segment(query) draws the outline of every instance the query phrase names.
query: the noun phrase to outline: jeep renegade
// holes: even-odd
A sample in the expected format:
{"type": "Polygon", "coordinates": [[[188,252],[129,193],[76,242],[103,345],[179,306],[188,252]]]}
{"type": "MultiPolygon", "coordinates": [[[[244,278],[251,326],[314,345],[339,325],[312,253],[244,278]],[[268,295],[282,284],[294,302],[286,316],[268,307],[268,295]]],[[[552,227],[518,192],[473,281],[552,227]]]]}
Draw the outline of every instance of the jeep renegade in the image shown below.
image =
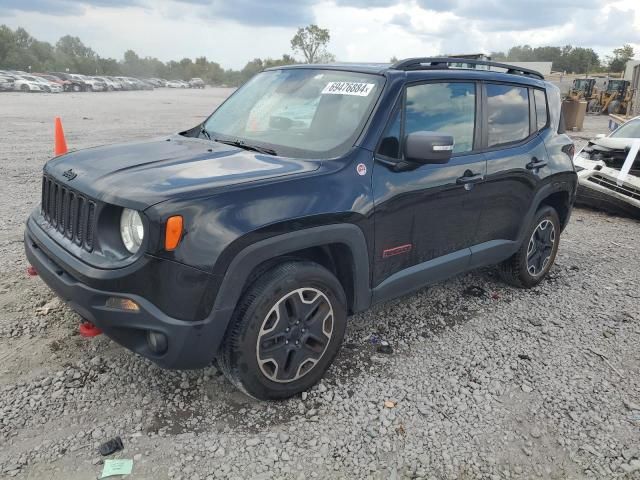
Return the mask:
{"type": "Polygon", "coordinates": [[[295,65],[264,70],[235,92],[202,124],[179,134],[138,142],[75,151],[53,159],[44,166],[41,204],[28,219],[25,234],[26,255],[43,280],[83,318],[93,323],[115,341],[166,368],[188,369],[207,366],[214,360],[234,385],[259,400],[285,398],[310,388],[322,377],[339,350],[349,315],[468,270],[496,263],[507,282],[525,288],[537,285],[551,268],[574,201],[577,179],[572,162],[573,144],[562,130],[560,92],[537,72],[490,62],[440,58],[415,58],[391,64],[295,65]]]}

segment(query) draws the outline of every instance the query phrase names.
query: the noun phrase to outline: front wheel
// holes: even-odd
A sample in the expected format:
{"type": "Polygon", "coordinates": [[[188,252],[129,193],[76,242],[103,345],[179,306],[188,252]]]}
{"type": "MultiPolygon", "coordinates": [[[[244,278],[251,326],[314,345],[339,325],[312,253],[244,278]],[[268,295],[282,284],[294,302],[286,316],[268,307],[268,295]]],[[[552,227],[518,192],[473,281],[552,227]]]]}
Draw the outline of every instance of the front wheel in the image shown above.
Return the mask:
{"type": "Polygon", "coordinates": [[[536,213],[526,235],[525,240],[518,251],[510,258],[501,264],[499,269],[502,277],[507,283],[523,288],[530,288],[539,284],[548,273],[555,260],[558,249],[561,229],[558,215],[555,209],[549,206],[543,206],[536,213]]]}
{"type": "Polygon", "coordinates": [[[341,345],[346,325],[347,312],[345,296],[342,286],[333,274],[320,265],[306,261],[283,263],[264,274],[250,286],[240,299],[217,360],[223,372],[234,385],[250,396],[263,400],[287,398],[306,390],[319,381],[332,362],[341,345]]]}

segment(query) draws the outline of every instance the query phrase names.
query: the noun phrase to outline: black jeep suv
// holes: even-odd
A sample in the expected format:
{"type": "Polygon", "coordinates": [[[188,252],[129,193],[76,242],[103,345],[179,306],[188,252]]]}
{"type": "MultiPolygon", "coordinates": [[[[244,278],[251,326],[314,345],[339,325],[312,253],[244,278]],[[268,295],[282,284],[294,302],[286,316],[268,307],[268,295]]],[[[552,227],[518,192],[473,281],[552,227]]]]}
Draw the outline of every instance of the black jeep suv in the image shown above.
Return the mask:
{"type": "Polygon", "coordinates": [[[337,353],[345,331],[347,316],[389,299],[471,269],[497,263],[506,281],[521,287],[533,287],[543,279],[554,262],[561,232],[568,222],[576,191],[572,141],[562,133],[559,91],[536,72],[495,63],[443,58],[415,58],[392,64],[299,65],[265,70],[240,88],[203,123],[186,132],[151,140],[72,152],[49,161],[44,168],[41,205],[28,219],[25,235],[26,256],[42,278],[68,305],[119,343],[167,368],[198,368],[215,361],[234,384],[253,397],[265,399],[285,398],[309,388],[319,380],[337,353]]]}

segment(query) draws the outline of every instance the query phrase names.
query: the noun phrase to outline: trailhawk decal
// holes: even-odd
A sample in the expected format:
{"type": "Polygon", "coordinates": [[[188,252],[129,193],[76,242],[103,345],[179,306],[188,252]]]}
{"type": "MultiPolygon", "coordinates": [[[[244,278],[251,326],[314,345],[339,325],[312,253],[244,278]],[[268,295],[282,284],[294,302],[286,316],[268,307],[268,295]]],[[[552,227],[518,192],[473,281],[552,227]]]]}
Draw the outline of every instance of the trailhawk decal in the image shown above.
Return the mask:
{"type": "Polygon", "coordinates": [[[329,82],[322,91],[322,94],[352,95],[357,96],[368,96],[375,86],[376,84],[351,82],[329,82]]]}

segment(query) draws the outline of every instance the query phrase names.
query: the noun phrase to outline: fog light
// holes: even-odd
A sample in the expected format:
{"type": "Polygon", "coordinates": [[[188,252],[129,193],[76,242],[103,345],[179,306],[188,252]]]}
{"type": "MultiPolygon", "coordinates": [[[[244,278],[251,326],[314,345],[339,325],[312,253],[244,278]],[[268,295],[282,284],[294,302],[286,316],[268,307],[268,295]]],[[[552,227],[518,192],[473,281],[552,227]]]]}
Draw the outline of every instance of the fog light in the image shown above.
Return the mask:
{"type": "Polygon", "coordinates": [[[167,338],[164,334],[150,330],[147,333],[147,342],[149,347],[151,351],[157,354],[161,354],[166,352],[168,346],[167,343],[167,338]]]}
{"type": "Polygon", "coordinates": [[[134,312],[138,312],[140,309],[139,305],[131,299],[118,297],[111,297],[106,300],[105,307],[134,312]]]}

